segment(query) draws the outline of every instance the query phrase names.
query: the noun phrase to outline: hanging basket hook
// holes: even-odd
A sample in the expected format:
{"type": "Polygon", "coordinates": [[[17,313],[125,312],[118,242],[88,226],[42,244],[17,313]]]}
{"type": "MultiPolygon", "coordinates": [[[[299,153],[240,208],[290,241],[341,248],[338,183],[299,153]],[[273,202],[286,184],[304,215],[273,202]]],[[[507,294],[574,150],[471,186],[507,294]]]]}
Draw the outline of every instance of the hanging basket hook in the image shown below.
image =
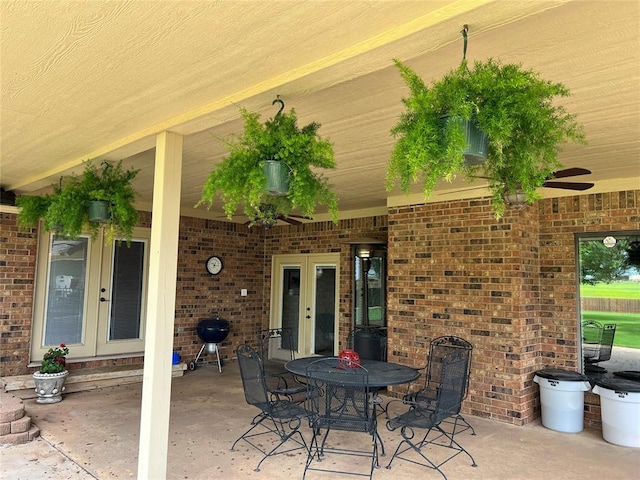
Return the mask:
{"type": "Polygon", "coordinates": [[[277,103],[281,104],[280,105],[280,108],[276,114],[275,116],[276,116],[280,115],[283,110],[285,106],[284,102],[280,97],[278,94],[277,97],[274,101],[273,99],[272,105],[274,105],[277,103]]]}
{"type": "Polygon", "coordinates": [[[463,38],[463,61],[466,60],[467,42],[468,25],[464,24],[462,29],[460,33],[462,34],[463,38]]]}

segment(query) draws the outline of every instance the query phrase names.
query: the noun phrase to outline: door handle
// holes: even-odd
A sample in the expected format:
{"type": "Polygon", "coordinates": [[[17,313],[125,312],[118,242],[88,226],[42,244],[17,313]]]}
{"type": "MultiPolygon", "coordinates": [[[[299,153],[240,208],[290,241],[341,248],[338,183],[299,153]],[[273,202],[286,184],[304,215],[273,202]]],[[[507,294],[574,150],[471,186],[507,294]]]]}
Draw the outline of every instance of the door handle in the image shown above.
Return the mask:
{"type": "Polygon", "coordinates": [[[106,302],[110,300],[103,297],[100,297],[100,302],[106,302]]]}

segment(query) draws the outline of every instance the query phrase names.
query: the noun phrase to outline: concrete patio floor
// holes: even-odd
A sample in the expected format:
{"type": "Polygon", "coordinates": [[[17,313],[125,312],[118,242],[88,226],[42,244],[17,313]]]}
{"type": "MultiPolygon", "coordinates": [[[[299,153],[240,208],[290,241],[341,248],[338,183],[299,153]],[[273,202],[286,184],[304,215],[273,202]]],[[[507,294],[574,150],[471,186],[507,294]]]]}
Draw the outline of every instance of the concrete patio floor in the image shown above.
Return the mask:
{"type": "MultiPolygon", "coordinates": [[[[72,480],[99,479],[131,479],[137,477],[137,459],[141,393],[141,383],[65,395],[61,404],[38,405],[33,398],[24,401],[27,414],[41,430],[41,437],[24,445],[0,447],[0,478],[7,480],[32,480],[44,478],[56,478],[72,480]]],[[[253,471],[261,455],[246,444],[239,444],[234,452],[229,451],[233,441],[246,429],[257,410],[246,404],[236,362],[228,362],[220,375],[216,367],[204,366],[173,379],[167,479],[261,479],[302,478],[305,455],[299,451],[267,459],[259,472],[253,471]]],[[[542,427],[539,423],[518,427],[476,417],[466,416],[478,434],[461,433],[456,438],[474,457],[478,466],[473,469],[467,457],[460,455],[442,467],[449,480],[462,479],[539,479],[588,480],[637,478],[640,467],[640,450],[609,444],[603,440],[600,431],[587,429],[579,434],[564,434],[542,427]]],[[[400,461],[389,470],[385,468],[390,456],[380,458],[381,468],[374,472],[373,479],[442,479],[438,472],[400,461]]],[[[381,421],[378,427],[388,451],[394,449],[399,440],[398,432],[389,432],[381,421]]],[[[306,479],[341,478],[335,474],[309,472],[306,479]]],[[[367,443],[367,435],[352,434],[343,441],[367,443]]],[[[304,426],[303,433],[310,440],[310,430],[304,426]]]]}

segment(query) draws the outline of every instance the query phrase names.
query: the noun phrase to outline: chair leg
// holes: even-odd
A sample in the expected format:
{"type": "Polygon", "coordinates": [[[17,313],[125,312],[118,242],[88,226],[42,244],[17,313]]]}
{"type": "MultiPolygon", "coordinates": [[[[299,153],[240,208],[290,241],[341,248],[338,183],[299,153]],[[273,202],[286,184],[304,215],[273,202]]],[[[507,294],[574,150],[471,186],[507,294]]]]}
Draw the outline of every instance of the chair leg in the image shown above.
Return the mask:
{"type": "MultiPolygon", "coordinates": [[[[322,434],[318,431],[314,431],[312,440],[309,447],[309,452],[302,478],[305,479],[307,471],[311,470],[338,473],[342,473],[355,476],[368,476],[371,480],[375,469],[379,468],[378,449],[378,441],[379,435],[377,431],[371,435],[372,448],[371,455],[371,464],[369,474],[352,472],[315,468],[311,467],[313,461],[322,462],[325,455],[325,448],[326,442],[330,429],[326,429],[328,430],[322,435],[322,439],[319,445],[319,438],[322,434]]],[[[365,451],[345,450],[336,451],[329,447],[326,451],[332,454],[341,453],[346,455],[365,456],[365,451]]]]}
{"type": "Polygon", "coordinates": [[[471,435],[475,436],[476,434],[475,430],[466,420],[461,414],[456,414],[453,423],[453,429],[452,436],[470,429],[471,431],[471,435]],[[460,429],[457,428],[460,426],[460,429]]]}
{"type": "MultiPolygon", "coordinates": [[[[445,480],[447,480],[446,475],[440,470],[439,466],[432,461],[422,453],[421,449],[425,442],[428,432],[420,443],[416,445],[410,439],[404,438],[399,444],[386,467],[387,469],[391,469],[392,463],[395,458],[399,458],[406,461],[438,471],[445,480]],[[428,464],[426,464],[400,456],[410,450],[412,450],[418,454],[428,464]],[[402,444],[406,444],[405,448],[401,450],[402,444]]],[[[414,436],[412,431],[411,438],[414,436]]]]}
{"type": "Polygon", "coordinates": [[[271,456],[286,453],[304,448],[309,453],[309,449],[304,438],[299,430],[301,423],[300,419],[291,419],[287,422],[289,429],[288,434],[284,421],[280,420],[277,421],[265,414],[261,414],[254,418],[254,424],[242,435],[235,441],[230,450],[234,451],[236,444],[242,439],[251,446],[262,453],[263,457],[258,463],[255,469],[256,472],[260,471],[260,467],[263,461],[271,456]],[[260,446],[253,443],[252,438],[268,434],[272,434],[276,435],[280,438],[280,442],[267,452],[260,446]],[[278,451],[286,442],[291,439],[299,445],[282,451],[278,451]],[[259,426],[265,427],[265,431],[251,434],[252,431],[259,426]],[[269,427],[262,422],[267,419],[271,420],[273,427],[269,427]],[[293,438],[296,434],[300,439],[293,438]]]}
{"type": "Polygon", "coordinates": [[[230,450],[234,451],[236,444],[241,440],[246,440],[246,438],[249,438],[253,435],[247,435],[252,431],[260,425],[268,417],[264,414],[260,414],[255,416],[251,422],[252,426],[239,437],[236,440],[233,444],[230,450]]]}
{"type": "Polygon", "coordinates": [[[290,452],[296,450],[303,447],[298,447],[294,448],[281,452],[275,453],[278,449],[296,434],[300,437],[300,441],[294,440],[298,443],[303,445],[305,449],[309,452],[309,448],[306,443],[300,431],[297,428],[288,434],[281,436],[281,441],[274,448],[264,455],[264,456],[257,465],[254,471],[259,472],[261,464],[265,460],[269,457],[273,455],[290,452]]]}
{"type": "MultiPolygon", "coordinates": [[[[373,407],[373,411],[374,415],[379,416],[384,414],[386,418],[388,418],[387,411],[384,405],[383,405],[381,397],[375,394],[372,399],[373,407]]],[[[380,456],[386,456],[385,447],[382,438],[376,428],[376,434],[380,447],[380,456]]]]}
{"type": "Polygon", "coordinates": [[[448,479],[440,467],[458,455],[463,452],[469,457],[472,463],[471,467],[476,467],[477,465],[474,459],[468,451],[453,439],[453,434],[450,434],[437,425],[427,431],[421,441],[416,443],[412,441],[415,435],[413,429],[405,426],[401,427],[401,434],[403,438],[399,444],[386,467],[390,469],[395,458],[397,458],[438,471],[445,480],[448,479]],[[422,449],[429,444],[456,450],[456,452],[440,463],[436,464],[423,453],[422,449]],[[422,463],[413,459],[401,456],[406,452],[412,450],[418,455],[427,463],[422,463]],[[440,433],[433,439],[428,441],[428,436],[434,429],[440,433]],[[441,437],[446,437],[449,445],[434,442],[441,437]],[[403,449],[403,445],[406,445],[403,449]]]}

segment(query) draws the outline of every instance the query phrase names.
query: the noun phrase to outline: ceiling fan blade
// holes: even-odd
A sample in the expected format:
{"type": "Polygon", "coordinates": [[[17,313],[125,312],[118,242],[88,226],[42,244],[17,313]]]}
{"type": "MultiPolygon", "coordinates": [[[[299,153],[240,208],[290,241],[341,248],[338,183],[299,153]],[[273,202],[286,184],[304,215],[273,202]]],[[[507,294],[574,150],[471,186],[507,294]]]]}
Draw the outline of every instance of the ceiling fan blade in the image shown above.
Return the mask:
{"type": "Polygon", "coordinates": [[[548,181],[543,183],[543,187],[552,188],[573,190],[580,191],[588,190],[594,186],[594,183],[582,182],[552,182],[548,181]]]}
{"type": "Polygon", "coordinates": [[[575,167],[569,168],[561,170],[555,172],[548,178],[552,179],[563,178],[583,175],[587,175],[593,173],[589,170],[584,168],[575,167]]]}

